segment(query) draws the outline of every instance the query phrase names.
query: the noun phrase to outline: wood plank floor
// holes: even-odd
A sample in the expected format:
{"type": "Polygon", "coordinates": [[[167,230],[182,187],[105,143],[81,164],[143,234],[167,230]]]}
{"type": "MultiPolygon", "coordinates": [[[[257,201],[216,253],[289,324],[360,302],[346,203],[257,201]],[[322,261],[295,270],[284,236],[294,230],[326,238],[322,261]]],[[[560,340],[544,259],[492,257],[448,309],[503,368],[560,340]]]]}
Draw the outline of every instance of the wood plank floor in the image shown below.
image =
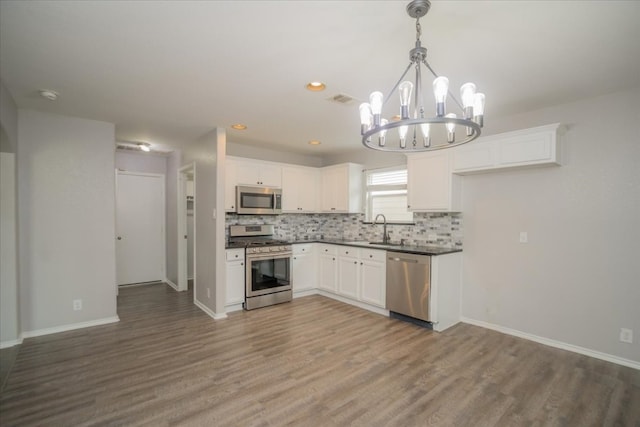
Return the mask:
{"type": "Polygon", "coordinates": [[[21,345],[0,396],[0,426],[168,425],[255,426],[640,426],[640,371],[545,346],[462,323],[440,334],[394,319],[384,317],[320,296],[304,297],[289,303],[246,312],[233,312],[227,320],[214,321],[193,305],[191,292],[177,293],[164,284],[121,289],[119,300],[120,323],[27,339],[21,345]]]}

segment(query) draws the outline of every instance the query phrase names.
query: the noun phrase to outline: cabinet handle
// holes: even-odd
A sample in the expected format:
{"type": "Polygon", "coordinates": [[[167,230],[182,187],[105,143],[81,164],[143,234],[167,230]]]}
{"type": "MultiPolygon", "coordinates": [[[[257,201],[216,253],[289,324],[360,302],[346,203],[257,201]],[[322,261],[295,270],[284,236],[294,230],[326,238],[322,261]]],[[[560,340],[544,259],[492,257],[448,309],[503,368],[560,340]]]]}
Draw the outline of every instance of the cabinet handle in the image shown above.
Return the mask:
{"type": "Polygon", "coordinates": [[[335,258],[333,258],[331,259],[335,261],[335,258]]]}
{"type": "Polygon", "coordinates": [[[353,261],[355,262],[353,263],[357,265],[357,261],[353,261]]]}
{"type": "Polygon", "coordinates": [[[345,250],[345,254],[348,254],[350,252],[346,251],[345,250]]]}
{"type": "Polygon", "coordinates": [[[239,264],[242,266],[245,264],[243,263],[239,264]]]}
{"type": "Polygon", "coordinates": [[[372,258],[372,255],[370,253],[370,258],[372,258]]]}
{"type": "Polygon", "coordinates": [[[360,264],[361,265],[363,265],[362,261],[360,264]]]}

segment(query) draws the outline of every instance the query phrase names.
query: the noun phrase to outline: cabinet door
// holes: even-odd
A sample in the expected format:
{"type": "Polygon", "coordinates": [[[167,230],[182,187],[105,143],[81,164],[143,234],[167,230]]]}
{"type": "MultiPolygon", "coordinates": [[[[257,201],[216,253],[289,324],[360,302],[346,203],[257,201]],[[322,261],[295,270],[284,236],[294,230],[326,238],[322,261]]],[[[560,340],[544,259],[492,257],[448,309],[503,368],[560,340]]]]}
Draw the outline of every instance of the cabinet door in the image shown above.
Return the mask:
{"type": "Polygon", "coordinates": [[[349,186],[348,177],[348,168],[339,167],[341,168],[336,168],[324,170],[322,174],[322,210],[326,212],[347,212],[348,210],[349,186]]]}
{"type": "Polygon", "coordinates": [[[285,167],[282,171],[282,208],[284,212],[299,212],[299,206],[298,199],[299,201],[301,187],[299,183],[300,181],[300,173],[298,168],[289,168],[285,167]]]}
{"type": "Polygon", "coordinates": [[[262,164],[259,169],[259,173],[260,185],[263,185],[273,187],[282,187],[282,167],[274,165],[268,164],[262,164]]]}
{"type": "Polygon", "coordinates": [[[357,258],[347,257],[338,257],[338,293],[349,298],[358,299],[359,268],[359,262],[357,258]]]}
{"type": "Polygon", "coordinates": [[[337,290],[337,263],[335,254],[325,253],[321,253],[319,257],[319,278],[318,287],[323,290],[335,293],[337,290]]]}
{"type": "Polygon", "coordinates": [[[376,261],[372,261],[364,258],[360,263],[361,270],[360,283],[360,300],[367,303],[385,308],[386,290],[386,265],[384,262],[376,261]]]}
{"type": "Polygon", "coordinates": [[[245,294],[245,271],[244,260],[232,261],[226,263],[227,274],[226,293],[226,304],[228,305],[240,303],[244,302],[245,294]]]}
{"type": "Polygon", "coordinates": [[[459,181],[460,177],[453,175],[450,160],[450,154],[445,152],[436,152],[417,155],[409,155],[407,164],[408,168],[408,208],[412,211],[459,211],[461,202],[461,191],[459,181]]]}
{"type": "Polygon", "coordinates": [[[318,209],[319,177],[318,170],[306,169],[299,175],[298,205],[300,212],[316,212],[318,209]]]}
{"type": "Polygon", "coordinates": [[[254,161],[236,160],[236,180],[238,185],[261,185],[275,187],[281,187],[282,183],[282,167],[276,165],[254,161]]]}
{"type": "Polygon", "coordinates": [[[314,254],[312,252],[308,253],[294,253],[293,256],[292,272],[293,286],[293,292],[312,289],[316,287],[316,280],[317,272],[315,258],[314,254]]]}

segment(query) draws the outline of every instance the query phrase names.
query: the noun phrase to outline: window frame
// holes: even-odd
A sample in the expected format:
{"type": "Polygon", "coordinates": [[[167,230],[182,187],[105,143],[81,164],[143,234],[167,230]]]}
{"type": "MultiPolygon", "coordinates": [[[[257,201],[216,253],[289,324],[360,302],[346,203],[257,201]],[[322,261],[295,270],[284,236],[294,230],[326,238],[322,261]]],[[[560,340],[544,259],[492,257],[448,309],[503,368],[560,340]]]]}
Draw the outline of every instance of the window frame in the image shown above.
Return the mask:
{"type": "MultiPolygon", "coordinates": [[[[401,184],[376,185],[375,190],[371,190],[371,187],[368,183],[370,174],[389,172],[402,171],[407,171],[407,164],[394,166],[381,168],[365,169],[363,172],[363,202],[365,217],[363,223],[366,224],[373,224],[374,220],[372,209],[372,198],[369,194],[373,191],[392,191],[403,190],[408,197],[407,189],[408,183],[401,184]]],[[[415,221],[413,217],[413,212],[409,211],[407,212],[411,214],[411,220],[404,221],[394,220],[387,220],[387,224],[410,225],[415,225],[415,221]]]]}

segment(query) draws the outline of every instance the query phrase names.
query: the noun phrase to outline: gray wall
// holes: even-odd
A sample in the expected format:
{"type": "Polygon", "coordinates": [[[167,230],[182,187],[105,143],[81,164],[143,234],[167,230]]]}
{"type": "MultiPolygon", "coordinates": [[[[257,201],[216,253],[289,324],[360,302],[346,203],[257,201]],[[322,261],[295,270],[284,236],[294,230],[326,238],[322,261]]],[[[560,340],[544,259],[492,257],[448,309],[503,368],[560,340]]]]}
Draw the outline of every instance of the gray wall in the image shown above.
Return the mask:
{"type": "Polygon", "coordinates": [[[463,177],[464,265],[462,311],[465,317],[492,325],[576,346],[630,360],[640,362],[640,265],[637,258],[640,253],[640,103],[640,89],[582,101],[488,122],[487,134],[519,129],[557,122],[569,125],[562,143],[564,162],[563,167],[524,170],[463,177]],[[635,334],[633,345],[619,342],[619,328],[633,329],[635,334]],[[519,244],[519,231],[528,231],[529,244],[519,244]]]}
{"type": "Polygon", "coordinates": [[[125,171],[131,171],[144,173],[165,174],[167,173],[167,156],[163,154],[159,154],[139,152],[132,152],[121,150],[115,150],[115,168],[125,171]]]}
{"type": "Polygon", "coordinates": [[[18,248],[17,235],[18,229],[17,200],[16,150],[18,134],[18,112],[15,102],[0,79],[0,208],[0,348],[18,343],[20,339],[19,280],[18,263],[18,248]]]}
{"type": "Polygon", "coordinates": [[[224,225],[224,184],[225,134],[223,129],[217,128],[206,134],[193,143],[186,146],[183,151],[183,160],[185,164],[195,163],[195,270],[195,297],[196,301],[206,307],[215,317],[224,315],[225,288],[224,225]],[[221,191],[216,191],[219,186],[221,191]]]}
{"type": "Polygon", "coordinates": [[[294,164],[307,166],[318,167],[323,166],[323,160],[321,156],[307,155],[295,153],[287,151],[280,151],[252,145],[247,145],[230,142],[226,143],[226,154],[231,156],[251,158],[260,160],[294,164]]]}
{"type": "Polygon", "coordinates": [[[0,348],[14,345],[19,341],[20,335],[17,266],[17,227],[16,204],[15,159],[15,154],[0,152],[0,348]]]}
{"type": "Polygon", "coordinates": [[[167,279],[177,285],[178,281],[178,235],[177,212],[177,190],[178,170],[182,165],[182,151],[176,150],[169,154],[167,158],[166,180],[166,269],[167,279]]]}
{"type": "Polygon", "coordinates": [[[50,328],[62,328],[81,323],[95,323],[117,320],[116,305],[115,250],[114,125],[109,123],[55,115],[20,109],[18,130],[19,140],[17,150],[21,324],[23,332],[27,335],[51,332],[50,328]],[[83,299],[83,311],[74,311],[71,305],[74,299],[83,299]]]}

